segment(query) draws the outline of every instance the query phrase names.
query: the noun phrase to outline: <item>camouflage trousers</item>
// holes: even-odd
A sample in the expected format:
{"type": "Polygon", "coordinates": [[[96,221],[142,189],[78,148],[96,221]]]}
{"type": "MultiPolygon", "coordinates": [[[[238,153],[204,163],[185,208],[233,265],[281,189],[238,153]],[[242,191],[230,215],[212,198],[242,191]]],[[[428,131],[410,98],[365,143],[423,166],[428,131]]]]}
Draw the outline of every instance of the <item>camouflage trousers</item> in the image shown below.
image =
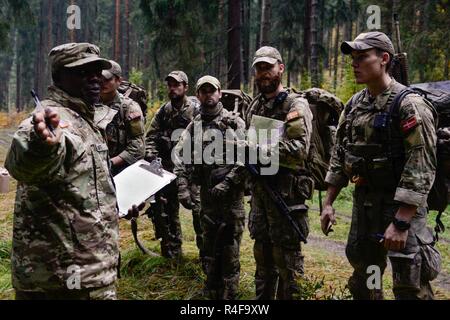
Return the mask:
{"type": "Polygon", "coordinates": [[[430,282],[436,277],[438,272],[436,266],[440,265],[440,255],[434,247],[434,240],[432,232],[426,225],[427,208],[418,208],[417,212],[411,223],[405,248],[400,252],[386,251],[375,234],[383,234],[390,223],[399,205],[392,201],[394,197],[392,192],[371,192],[367,187],[359,186],[355,188],[351,227],[346,248],[346,255],[354,270],[348,282],[349,289],[354,299],[369,300],[383,299],[383,291],[382,286],[368,289],[368,279],[373,273],[372,269],[367,269],[371,266],[378,266],[382,276],[387,265],[387,256],[392,264],[393,282],[393,292],[397,300],[426,299],[433,299],[434,297],[430,282]]]}
{"type": "Polygon", "coordinates": [[[206,289],[211,299],[228,300],[233,300],[237,298],[239,288],[240,266],[240,245],[245,223],[245,215],[243,201],[243,192],[239,192],[231,191],[232,195],[223,199],[212,198],[207,192],[201,189],[201,227],[203,231],[203,268],[206,274],[206,289]]]}
{"type": "Polygon", "coordinates": [[[108,286],[100,288],[93,288],[77,290],[67,290],[69,289],[40,292],[32,291],[27,291],[15,290],[15,299],[18,300],[117,300],[116,288],[114,284],[108,286]]]}
{"type": "Polygon", "coordinates": [[[182,235],[181,226],[179,218],[179,209],[180,207],[178,199],[178,191],[176,183],[172,182],[155,195],[156,203],[149,210],[153,223],[155,231],[155,237],[161,241],[161,253],[163,257],[170,258],[179,258],[182,254],[182,235]]]}
{"type": "Polygon", "coordinates": [[[196,235],[196,244],[199,251],[199,256],[201,260],[204,255],[203,250],[203,240],[200,215],[201,208],[200,197],[200,187],[194,184],[191,184],[190,188],[191,196],[192,200],[193,198],[193,206],[192,211],[193,223],[194,231],[196,235]]]}
{"type": "MultiPolygon", "coordinates": [[[[267,195],[260,185],[255,184],[252,191],[251,208],[249,219],[249,229],[251,238],[255,240],[254,247],[254,255],[256,263],[255,281],[256,293],[256,299],[261,300],[291,300],[299,293],[298,282],[299,278],[304,274],[303,257],[301,250],[301,245],[298,236],[286,218],[282,216],[273,202],[267,195]]],[[[308,217],[307,213],[293,217],[304,234],[306,238],[309,232],[308,217]]],[[[286,204],[291,205],[300,203],[289,203],[289,197],[286,204]]]]}

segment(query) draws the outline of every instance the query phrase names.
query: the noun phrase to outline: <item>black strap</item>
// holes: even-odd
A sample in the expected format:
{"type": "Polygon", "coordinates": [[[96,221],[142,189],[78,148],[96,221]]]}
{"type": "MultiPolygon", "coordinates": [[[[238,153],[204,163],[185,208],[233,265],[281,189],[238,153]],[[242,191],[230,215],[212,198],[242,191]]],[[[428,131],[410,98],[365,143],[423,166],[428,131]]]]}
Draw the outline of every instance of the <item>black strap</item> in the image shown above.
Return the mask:
{"type": "Polygon", "coordinates": [[[160,257],[160,255],[146,248],[139,239],[137,233],[138,228],[137,225],[137,218],[132,218],[131,221],[131,229],[134,240],[137,246],[142,252],[142,253],[146,254],[150,256],[156,257],[160,257]]]}
{"type": "Polygon", "coordinates": [[[439,241],[439,233],[441,233],[445,232],[445,226],[442,221],[441,218],[443,211],[439,211],[436,217],[435,222],[436,222],[435,229],[434,227],[436,241],[439,241]]]}
{"type": "Polygon", "coordinates": [[[389,113],[391,117],[399,117],[399,110],[402,102],[405,97],[409,94],[417,93],[417,92],[409,87],[406,87],[398,93],[397,94],[393,100],[393,101],[390,107],[389,113]]]}

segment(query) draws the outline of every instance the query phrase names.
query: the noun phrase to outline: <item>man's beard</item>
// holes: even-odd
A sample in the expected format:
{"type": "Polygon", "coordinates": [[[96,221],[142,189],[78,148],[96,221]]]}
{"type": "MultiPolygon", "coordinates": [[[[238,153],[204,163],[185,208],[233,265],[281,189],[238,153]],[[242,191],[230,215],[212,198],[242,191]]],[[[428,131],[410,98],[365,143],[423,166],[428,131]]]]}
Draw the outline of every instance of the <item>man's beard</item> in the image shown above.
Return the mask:
{"type": "Polygon", "coordinates": [[[200,111],[203,116],[216,116],[222,109],[222,105],[213,101],[214,102],[202,103],[200,107],[200,111]]]}
{"type": "Polygon", "coordinates": [[[184,99],[182,98],[185,96],[181,95],[180,95],[176,93],[169,93],[169,97],[172,102],[179,102],[184,99]]]}
{"type": "Polygon", "coordinates": [[[270,78],[264,77],[260,79],[256,79],[256,84],[258,88],[259,91],[264,94],[269,94],[275,92],[279,86],[281,82],[281,75],[277,75],[272,78],[270,78]]]}

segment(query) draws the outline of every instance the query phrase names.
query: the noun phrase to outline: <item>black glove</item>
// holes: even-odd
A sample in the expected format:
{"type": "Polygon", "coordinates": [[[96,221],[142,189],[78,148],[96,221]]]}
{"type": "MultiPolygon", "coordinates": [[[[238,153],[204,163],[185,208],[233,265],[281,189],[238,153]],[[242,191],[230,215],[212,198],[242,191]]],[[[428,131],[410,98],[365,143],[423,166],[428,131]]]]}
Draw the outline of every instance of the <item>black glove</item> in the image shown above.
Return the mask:
{"type": "Polygon", "coordinates": [[[226,180],[216,185],[211,191],[212,196],[217,198],[221,198],[225,196],[229,191],[231,187],[230,183],[226,180]]]}
{"type": "Polygon", "coordinates": [[[192,210],[193,206],[193,202],[192,202],[190,190],[189,191],[187,180],[184,178],[179,178],[178,181],[178,199],[181,204],[188,210],[192,210]]]}
{"type": "Polygon", "coordinates": [[[139,205],[138,206],[134,205],[128,210],[128,214],[124,217],[125,219],[130,220],[133,218],[135,218],[139,217],[139,213],[145,206],[145,202],[144,202],[139,205]]]}

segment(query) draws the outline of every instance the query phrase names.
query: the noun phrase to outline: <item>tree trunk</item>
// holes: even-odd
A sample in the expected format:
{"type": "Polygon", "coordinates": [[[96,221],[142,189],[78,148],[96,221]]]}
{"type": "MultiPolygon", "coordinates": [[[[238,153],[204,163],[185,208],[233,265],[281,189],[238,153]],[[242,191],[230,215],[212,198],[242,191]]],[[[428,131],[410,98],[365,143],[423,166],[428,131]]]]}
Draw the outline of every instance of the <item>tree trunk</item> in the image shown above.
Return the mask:
{"type": "Polygon", "coordinates": [[[217,52],[216,55],[216,73],[217,77],[221,83],[225,81],[225,78],[227,74],[225,61],[224,60],[224,56],[220,50],[223,46],[224,38],[223,40],[223,35],[225,32],[225,0],[219,0],[218,13],[219,32],[218,33],[216,39],[217,52]]]}
{"type": "Polygon", "coordinates": [[[125,0],[125,10],[126,30],[126,37],[125,41],[126,45],[125,64],[125,76],[128,80],[129,76],[130,70],[130,25],[129,4],[129,0],[125,0]]]}
{"type": "Polygon", "coordinates": [[[250,78],[250,22],[251,24],[250,15],[250,10],[251,0],[243,0],[243,10],[242,19],[243,23],[242,23],[244,31],[243,32],[244,36],[243,43],[243,80],[245,85],[248,86],[250,78]]]}
{"type": "Polygon", "coordinates": [[[311,3],[311,61],[311,83],[313,87],[320,87],[318,56],[319,47],[318,40],[318,0],[312,0],[311,3]]]}
{"type": "Polygon", "coordinates": [[[52,0],[48,0],[47,27],[48,27],[47,32],[47,45],[48,53],[53,47],[52,27],[53,19],[53,4],[52,0]]]}
{"type": "Polygon", "coordinates": [[[338,64],[339,50],[339,39],[340,27],[338,22],[336,25],[335,41],[334,44],[335,45],[334,50],[334,64],[333,87],[336,92],[337,84],[338,64]]]}
{"type": "Polygon", "coordinates": [[[270,44],[270,38],[271,16],[271,0],[262,0],[261,3],[261,10],[260,41],[260,47],[265,46],[270,44]]]}
{"type": "Polygon", "coordinates": [[[36,69],[35,88],[37,94],[41,96],[43,92],[43,86],[45,74],[43,64],[44,66],[44,48],[46,47],[44,41],[44,23],[45,19],[44,14],[44,10],[45,2],[41,0],[40,7],[40,21],[39,26],[38,49],[38,57],[36,65],[36,69]]]}
{"type": "Polygon", "coordinates": [[[115,13],[114,34],[114,60],[119,63],[120,55],[120,38],[121,40],[120,33],[120,0],[115,0],[115,13]]]}
{"type": "Polygon", "coordinates": [[[308,72],[309,68],[309,61],[311,49],[311,1],[313,0],[306,0],[305,5],[305,13],[304,24],[303,31],[304,29],[303,40],[303,56],[302,73],[308,72]]]}
{"type": "MultiPolygon", "coordinates": [[[[291,74],[292,76],[291,68],[287,68],[287,86],[288,88],[291,87],[291,74]]],[[[288,63],[290,63],[292,56],[291,57],[292,51],[292,46],[289,46],[288,51],[288,63]]]]}
{"type": "Polygon", "coordinates": [[[20,48],[21,36],[17,29],[16,31],[16,49],[15,47],[16,53],[16,102],[15,100],[16,111],[19,112],[21,111],[21,79],[22,81],[21,72],[21,65],[20,52],[19,54],[20,48]]]}
{"type": "MultiPolygon", "coordinates": [[[[76,42],[76,36],[75,29],[71,29],[69,32],[70,42],[76,42]]],[[[74,5],[76,1],[72,0],[70,1],[70,5],[74,5]]]]}
{"type": "Polygon", "coordinates": [[[449,53],[448,51],[450,50],[447,50],[447,53],[445,58],[444,75],[444,79],[449,79],[449,75],[450,61],[449,53]]]}
{"type": "Polygon", "coordinates": [[[228,9],[229,7],[228,16],[228,84],[228,89],[240,89],[241,79],[241,29],[240,12],[241,4],[240,6],[241,0],[228,0],[228,9]]]}

